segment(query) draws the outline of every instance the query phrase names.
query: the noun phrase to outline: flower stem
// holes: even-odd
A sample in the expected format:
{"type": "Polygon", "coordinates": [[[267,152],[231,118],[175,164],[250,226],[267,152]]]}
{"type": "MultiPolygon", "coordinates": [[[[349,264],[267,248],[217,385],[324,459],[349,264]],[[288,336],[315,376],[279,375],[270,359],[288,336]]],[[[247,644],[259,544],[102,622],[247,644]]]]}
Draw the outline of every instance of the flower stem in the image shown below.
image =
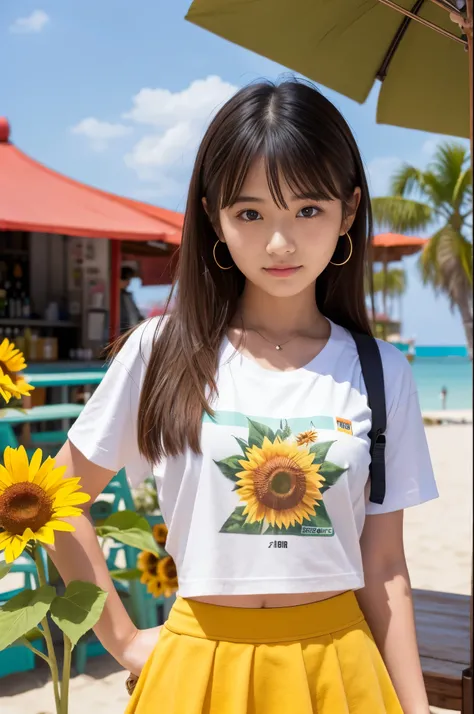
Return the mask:
{"type": "Polygon", "coordinates": [[[41,658],[49,664],[50,664],[49,658],[43,653],[32,645],[26,637],[25,637],[20,638],[20,639],[23,645],[24,645],[33,652],[33,653],[41,658]]]}
{"type": "MultiPolygon", "coordinates": [[[[52,638],[48,620],[46,615],[41,622],[46,643],[48,655],[48,661],[50,668],[52,677],[55,701],[57,714],[61,714],[61,704],[59,690],[59,678],[57,662],[52,638]]],[[[40,586],[47,585],[46,576],[40,548],[39,546],[35,546],[34,553],[34,558],[37,569],[39,582],[40,586]]]]}
{"type": "Polygon", "coordinates": [[[71,659],[72,645],[71,641],[67,635],[63,632],[64,642],[64,649],[63,672],[61,687],[61,714],[68,714],[68,705],[69,685],[71,665],[71,659]]]}

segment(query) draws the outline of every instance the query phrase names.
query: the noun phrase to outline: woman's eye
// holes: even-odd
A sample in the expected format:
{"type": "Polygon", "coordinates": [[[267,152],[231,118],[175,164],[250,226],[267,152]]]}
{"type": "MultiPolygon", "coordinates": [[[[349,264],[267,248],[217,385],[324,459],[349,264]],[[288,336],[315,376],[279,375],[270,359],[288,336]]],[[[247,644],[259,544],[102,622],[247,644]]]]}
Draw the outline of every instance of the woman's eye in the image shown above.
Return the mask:
{"type": "Polygon", "coordinates": [[[247,222],[252,222],[260,219],[261,217],[258,211],[251,209],[247,209],[239,214],[239,218],[247,222]]]}
{"type": "Polygon", "coordinates": [[[313,206],[303,207],[298,213],[297,216],[300,217],[306,218],[310,218],[314,217],[320,213],[319,209],[313,206]]]}

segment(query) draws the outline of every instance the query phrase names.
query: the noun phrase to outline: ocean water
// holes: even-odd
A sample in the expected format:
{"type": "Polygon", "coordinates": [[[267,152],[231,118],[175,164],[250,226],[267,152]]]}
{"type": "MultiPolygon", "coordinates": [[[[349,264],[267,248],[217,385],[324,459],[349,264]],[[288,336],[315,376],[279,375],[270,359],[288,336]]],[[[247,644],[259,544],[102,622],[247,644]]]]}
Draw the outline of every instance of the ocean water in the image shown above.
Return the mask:
{"type": "Polygon", "coordinates": [[[441,401],[440,392],[444,386],[447,390],[446,409],[470,409],[473,405],[472,389],[473,385],[472,364],[467,355],[467,349],[463,346],[452,347],[442,346],[431,347],[427,346],[416,346],[416,357],[412,365],[414,376],[417,386],[422,410],[436,410],[441,409],[441,401]]]}

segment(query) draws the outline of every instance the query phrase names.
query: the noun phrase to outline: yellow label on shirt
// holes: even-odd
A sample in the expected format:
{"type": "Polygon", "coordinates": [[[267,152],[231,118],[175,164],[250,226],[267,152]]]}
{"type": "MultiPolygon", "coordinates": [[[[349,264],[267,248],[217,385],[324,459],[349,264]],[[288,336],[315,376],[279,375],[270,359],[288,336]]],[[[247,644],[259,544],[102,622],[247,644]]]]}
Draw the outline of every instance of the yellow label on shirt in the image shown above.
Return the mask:
{"type": "Polygon", "coordinates": [[[349,435],[352,435],[352,422],[349,420],[344,419],[337,417],[336,420],[337,430],[341,432],[345,433],[349,435]]]}

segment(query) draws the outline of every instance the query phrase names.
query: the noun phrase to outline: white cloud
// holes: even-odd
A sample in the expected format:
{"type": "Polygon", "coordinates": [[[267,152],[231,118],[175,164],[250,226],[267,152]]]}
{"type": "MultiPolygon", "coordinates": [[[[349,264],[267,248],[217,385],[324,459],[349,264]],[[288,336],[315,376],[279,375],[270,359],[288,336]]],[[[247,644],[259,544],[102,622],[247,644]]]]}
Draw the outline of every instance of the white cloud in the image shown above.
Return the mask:
{"type": "Polygon", "coordinates": [[[133,108],[123,116],[135,123],[153,127],[153,133],[144,135],[125,158],[126,165],[135,170],[141,180],[149,180],[189,168],[204,130],[216,111],[237,91],[237,87],[226,82],[217,76],[210,76],[205,79],[195,80],[186,89],[174,93],[166,89],[142,89],[133,99],[133,108]]]}
{"type": "Polygon", "coordinates": [[[182,121],[200,122],[209,120],[219,106],[234,94],[237,88],[214,75],[206,78],[193,81],[186,89],[174,93],[166,89],[155,89],[143,88],[133,99],[133,107],[130,112],[124,114],[124,118],[131,119],[138,123],[160,127],[168,127],[182,121]]]}
{"type": "Polygon", "coordinates": [[[366,168],[370,192],[371,196],[381,196],[388,195],[390,190],[390,182],[392,177],[395,172],[403,163],[401,159],[396,157],[378,157],[369,162],[366,168]]]}
{"type": "Polygon", "coordinates": [[[29,16],[17,19],[9,28],[10,32],[16,34],[28,34],[41,32],[50,20],[49,16],[42,10],[34,10],[29,16]]]}
{"type": "Polygon", "coordinates": [[[106,149],[110,141],[128,135],[133,131],[131,127],[128,127],[122,124],[104,122],[91,117],[82,120],[70,130],[73,134],[85,136],[90,142],[92,148],[96,151],[102,151],[106,149]]]}

